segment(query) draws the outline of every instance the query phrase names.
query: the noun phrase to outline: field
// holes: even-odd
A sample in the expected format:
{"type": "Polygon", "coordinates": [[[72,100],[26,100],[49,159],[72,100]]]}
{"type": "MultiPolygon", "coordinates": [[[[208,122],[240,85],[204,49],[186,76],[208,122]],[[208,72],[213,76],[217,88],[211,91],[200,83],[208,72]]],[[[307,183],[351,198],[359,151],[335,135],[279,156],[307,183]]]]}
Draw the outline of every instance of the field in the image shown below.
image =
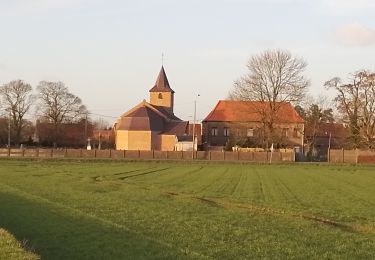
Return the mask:
{"type": "Polygon", "coordinates": [[[28,252],[23,248],[22,249],[22,244],[16,240],[13,236],[6,231],[2,229],[0,229],[0,259],[12,259],[35,260],[40,259],[39,257],[32,253],[28,252]]]}
{"type": "MultiPolygon", "coordinates": [[[[165,162],[69,161],[48,161],[0,160],[0,227],[8,231],[30,251],[45,259],[252,259],[256,258],[339,259],[373,259],[375,255],[375,166],[286,165],[260,165],[252,164],[165,162]]],[[[0,241],[0,253],[3,245],[0,241]]]]}

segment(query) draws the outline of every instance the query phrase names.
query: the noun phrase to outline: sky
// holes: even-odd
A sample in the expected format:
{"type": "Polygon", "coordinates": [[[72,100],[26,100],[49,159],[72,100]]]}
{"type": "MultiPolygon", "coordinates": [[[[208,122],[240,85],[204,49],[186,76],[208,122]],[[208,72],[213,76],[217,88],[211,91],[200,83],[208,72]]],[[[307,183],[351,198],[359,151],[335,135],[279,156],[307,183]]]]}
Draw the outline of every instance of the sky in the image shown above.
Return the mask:
{"type": "Polygon", "coordinates": [[[235,80],[246,74],[246,64],[250,57],[269,49],[288,49],[294,56],[304,58],[308,64],[305,74],[311,81],[310,94],[314,96],[321,94],[333,95],[324,89],[324,82],[336,76],[347,79],[350,73],[363,69],[375,70],[375,1],[371,0],[194,0],[187,1],[169,0],[0,0],[0,85],[20,78],[35,87],[43,80],[64,82],[72,93],[80,97],[94,117],[100,117],[111,124],[122,114],[145,99],[149,99],[149,90],[154,84],[162,63],[162,53],[164,53],[163,63],[171,86],[175,92],[175,114],[185,120],[192,120],[194,111],[194,100],[197,100],[197,119],[202,120],[213,108],[218,100],[226,98],[235,80]]]}

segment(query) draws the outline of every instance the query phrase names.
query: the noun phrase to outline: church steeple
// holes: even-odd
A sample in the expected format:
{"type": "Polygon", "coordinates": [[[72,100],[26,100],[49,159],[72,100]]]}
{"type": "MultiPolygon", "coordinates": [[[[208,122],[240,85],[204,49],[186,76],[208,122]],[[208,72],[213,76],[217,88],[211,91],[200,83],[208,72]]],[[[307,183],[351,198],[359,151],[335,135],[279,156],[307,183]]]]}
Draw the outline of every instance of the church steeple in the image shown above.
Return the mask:
{"type": "Polygon", "coordinates": [[[150,94],[150,104],[157,106],[161,106],[165,108],[171,112],[173,115],[174,95],[174,91],[170,86],[163,66],[162,66],[154,86],[149,90],[150,94]]]}
{"type": "Polygon", "coordinates": [[[165,71],[163,66],[162,66],[156,81],[154,86],[151,88],[149,92],[170,92],[174,93],[169,84],[165,71]]]}

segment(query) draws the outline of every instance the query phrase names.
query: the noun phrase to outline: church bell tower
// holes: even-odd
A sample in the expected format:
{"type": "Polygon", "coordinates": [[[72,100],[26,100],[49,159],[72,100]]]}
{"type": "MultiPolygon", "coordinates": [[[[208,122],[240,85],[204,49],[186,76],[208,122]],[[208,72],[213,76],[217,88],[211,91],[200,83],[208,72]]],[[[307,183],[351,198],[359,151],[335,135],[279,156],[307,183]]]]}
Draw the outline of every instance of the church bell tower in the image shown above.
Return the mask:
{"type": "Polygon", "coordinates": [[[150,104],[157,106],[163,107],[167,110],[172,114],[173,114],[174,99],[174,94],[175,92],[171,89],[163,66],[162,66],[154,86],[149,90],[150,94],[150,104]]]}

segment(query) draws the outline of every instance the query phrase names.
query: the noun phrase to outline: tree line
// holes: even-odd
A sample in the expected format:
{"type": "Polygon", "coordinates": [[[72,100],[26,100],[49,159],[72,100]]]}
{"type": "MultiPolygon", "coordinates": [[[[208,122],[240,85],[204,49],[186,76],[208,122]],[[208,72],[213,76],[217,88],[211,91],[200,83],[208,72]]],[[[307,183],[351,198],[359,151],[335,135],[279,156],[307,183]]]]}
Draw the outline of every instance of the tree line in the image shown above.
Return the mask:
{"type": "Polygon", "coordinates": [[[52,125],[51,141],[56,145],[61,125],[67,123],[75,123],[87,118],[88,111],[80,98],[70,92],[67,86],[62,82],[56,82],[40,81],[36,88],[36,93],[33,92],[32,86],[28,83],[21,80],[15,80],[0,86],[0,140],[3,144],[8,142],[8,133],[11,133],[11,143],[17,145],[25,141],[25,135],[29,135],[29,139],[34,131],[31,122],[26,119],[28,115],[35,115],[39,122],[46,123],[52,125]],[[33,109],[35,109],[35,113],[33,114],[33,109]],[[8,128],[10,125],[10,132],[8,128]]]}
{"type": "Polygon", "coordinates": [[[229,93],[229,98],[236,100],[247,100],[267,102],[269,108],[258,111],[262,116],[263,132],[264,139],[263,144],[267,147],[276,139],[275,130],[275,125],[277,112],[282,102],[290,102],[295,105],[296,109],[305,120],[305,126],[314,126],[323,122],[328,123],[338,122],[347,124],[350,131],[350,135],[347,141],[347,146],[354,148],[375,148],[375,72],[367,70],[359,70],[350,74],[346,81],[338,77],[327,80],[324,84],[325,90],[330,90],[334,93],[334,97],[332,101],[337,111],[319,104],[322,98],[313,104],[311,101],[311,97],[306,94],[311,83],[304,74],[307,66],[307,62],[303,58],[295,57],[287,50],[268,50],[250,58],[247,65],[248,71],[244,76],[234,82],[234,86],[229,93]],[[333,116],[335,111],[337,116],[333,116]]]}

